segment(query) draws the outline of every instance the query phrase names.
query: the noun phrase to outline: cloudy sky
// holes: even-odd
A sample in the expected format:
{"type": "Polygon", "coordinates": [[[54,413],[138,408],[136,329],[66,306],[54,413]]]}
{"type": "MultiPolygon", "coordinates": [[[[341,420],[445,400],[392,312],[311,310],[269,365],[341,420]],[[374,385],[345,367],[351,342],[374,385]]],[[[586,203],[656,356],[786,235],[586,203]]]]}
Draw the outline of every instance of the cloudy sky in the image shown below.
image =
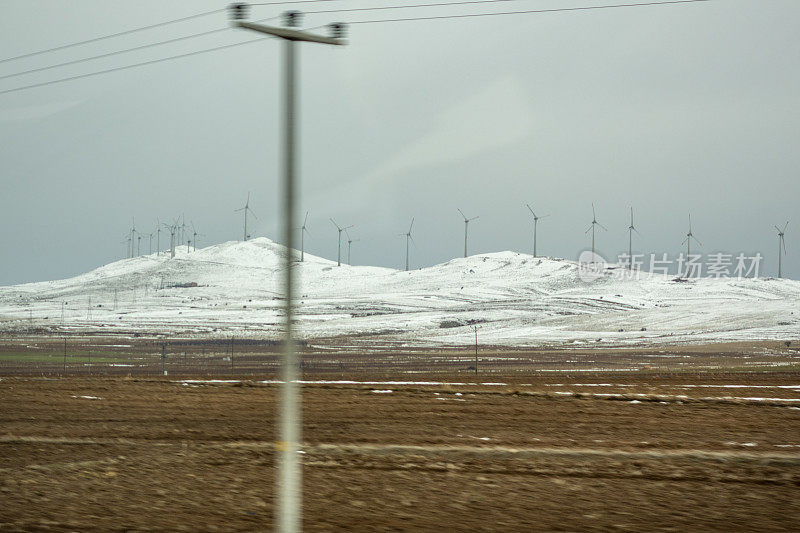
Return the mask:
{"type": "MultiPolygon", "coordinates": [[[[576,259],[590,244],[591,202],[596,204],[598,221],[609,229],[597,234],[597,250],[610,259],[627,250],[628,208],[635,208],[636,253],[678,256],[690,213],[701,253],[764,253],[763,274],[776,273],[778,241],[774,225],[789,222],[784,275],[800,279],[800,149],[800,37],[798,0],[715,0],[671,5],[352,25],[347,47],[304,44],[300,52],[301,211],[310,210],[306,248],[311,253],[336,259],[337,232],[328,218],[353,227],[353,263],[403,268],[405,248],[402,234],[415,216],[411,268],[435,264],[463,254],[463,222],[456,208],[480,218],[470,224],[470,253],[532,249],[532,219],[524,203],[549,216],[539,224],[539,254],[576,259]]],[[[201,234],[200,246],[242,238],[241,207],[251,192],[252,235],[279,239],[279,178],[281,43],[270,39],[146,66],[0,94],[0,285],[69,277],[126,256],[125,236],[133,219],[145,234],[183,214],[201,234]]],[[[224,7],[224,3],[201,0],[161,2],[104,0],[75,2],[4,0],[0,9],[0,60],[224,7]]],[[[169,44],[22,75],[25,71],[228,26],[225,11],[178,23],[35,56],[0,62],[1,91],[254,39],[256,35],[232,29],[169,44]]],[[[435,8],[313,14],[304,19],[306,28],[324,23],[617,4],[598,0],[518,0],[435,8]]],[[[312,11],[412,4],[405,0],[340,1],[252,7],[252,19],[272,17],[291,7],[312,11]]]]}

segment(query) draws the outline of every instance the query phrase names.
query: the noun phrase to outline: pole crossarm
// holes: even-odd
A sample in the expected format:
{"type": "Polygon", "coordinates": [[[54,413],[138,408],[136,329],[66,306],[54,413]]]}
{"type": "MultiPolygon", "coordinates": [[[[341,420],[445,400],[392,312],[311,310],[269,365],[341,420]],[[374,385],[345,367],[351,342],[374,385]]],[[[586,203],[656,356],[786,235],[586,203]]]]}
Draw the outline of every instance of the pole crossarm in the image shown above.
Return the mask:
{"type": "Polygon", "coordinates": [[[300,30],[269,26],[241,21],[237,21],[233,23],[237,27],[248,29],[270,35],[287,40],[294,41],[313,42],[334,45],[346,45],[347,41],[343,39],[323,36],[314,34],[300,30]]]}

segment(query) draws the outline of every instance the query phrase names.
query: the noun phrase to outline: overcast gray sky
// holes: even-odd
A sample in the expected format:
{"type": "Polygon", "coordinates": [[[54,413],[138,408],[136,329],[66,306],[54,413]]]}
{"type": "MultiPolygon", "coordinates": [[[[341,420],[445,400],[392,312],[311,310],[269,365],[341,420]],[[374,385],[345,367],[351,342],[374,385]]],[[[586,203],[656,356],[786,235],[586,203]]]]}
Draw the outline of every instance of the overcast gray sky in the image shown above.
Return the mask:
{"type": "MultiPolygon", "coordinates": [[[[301,108],[301,211],[310,210],[308,252],[335,259],[337,234],[329,218],[353,227],[353,263],[403,268],[405,247],[399,235],[416,216],[411,263],[414,268],[446,261],[463,253],[463,223],[456,208],[480,218],[470,225],[470,252],[531,251],[532,221],[524,203],[551,217],[539,221],[539,254],[576,259],[590,244],[591,201],[608,232],[598,232],[597,249],[608,258],[627,250],[628,208],[634,206],[638,231],[634,248],[639,253],[680,253],[690,210],[701,253],[763,253],[767,275],[777,271],[777,225],[789,221],[784,275],[800,278],[800,217],[796,216],[800,191],[800,33],[798,0],[714,0],[691,4],[360,25],[350,27],[348,47],[303,44],[300,54],[301,108]]],[[[242,238],[240,208],[249,190],[256,215],[251,234],[279,240],[280,42],[264,41],[163,63],[0,95],[0,285],[69,277],[123,257],[132,216],[145,233],[183,213],[203,235],[200,246],[242,238]]],[[[0,59],[223,7],[226,3],[207,1],[4,1],[0,7],[0,59]]],[[[225,12],[43,55],[0,63],[0,76],[226,26],[225,12]]],[[[254,35],[234,29],[195,39],[26,75],[0,79],[3,90],[251,39],[254,35]]],[[[331,22],[612,4],[598,0],[518,0],[493,4],[307,16],[307,28],[331,22]]],[[[300,5],[304,11],[409,4],[406,0],[338,1],[300,5]]],[[[253,6],[252,19],[272,17],[293,6],[253,6]]]]}

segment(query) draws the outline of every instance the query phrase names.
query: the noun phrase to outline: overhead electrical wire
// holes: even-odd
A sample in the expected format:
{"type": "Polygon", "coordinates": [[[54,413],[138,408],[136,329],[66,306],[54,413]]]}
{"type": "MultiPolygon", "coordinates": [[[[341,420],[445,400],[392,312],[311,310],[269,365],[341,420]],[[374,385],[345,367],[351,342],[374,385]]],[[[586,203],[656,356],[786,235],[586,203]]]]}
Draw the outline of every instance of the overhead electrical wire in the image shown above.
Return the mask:
{"type": "MultiPolygon", "coordinates": [[[[484,13],[446,15],[358,21],[349,21],[345,24],[368,24],[467,18],[493,16],[583,11],[632,7],[685,4],[708,2],[713,0],[667,0],[659,1],[606,5],[557,8],[484,13]]],[[[242,42],[229,44],[128,65],[103,70],[34,84],[0,91],[0,95],[94,76],[197,55],[244,45],[270,38],[266,37],[242,42]]],[[[413,7],[427,7],[432,5],[485,3],[511,0],[471,0],[471,1],[431,4],[424,4],[412,6],[394,6],[394,8],[413,7]]],[[[223,30],[218,29],[202,33],[134,48],[139,49],[216,32],[223,30]]],[[[356,10],[362,10],[389,9],[389,6],[379,8],[361,8],[319,11],[320,13],[345,12],[356,10]]],[[[267,5],[310,2],[331,1],[337,0],[300,0],[296,2],[282,2],[255,4],[249,5],[267,5]]],[[[125,50],[103,55],[113,55],[131,50],[125,50]]],[[[82,60],[77,60],[71,63],[86,61],[95,58],[87,58],[82,60]]],[[[316,12],[305,12],[311,14],[316,12]]]]}
{"type": "Polygon", "coordinates": [[[270,37],[263,37],[243,42],[229,44],[167,57],[108,69],[64,78],[6,90],[0,91],[0,95],[19,91],[27,89],[46,86],[63,82],[75,80],[89,77],[128,69],[167,61],[182,58],[198,55],[210,52],[239,46],[262,40],[270,39],[270,37]]]}
{"type": "Polygon", "coordinates": [[[60,63],[16,73],[0,76],[0,80],[47,70],[59,67],[77,64],[84,62],[102,58],[109,57],[129,52],[181,41],[197,37],[229,30],[231,28],[225,27],[186,36],[179,37],[159,42],[151,43],[122,50],[114,51],[98,55],[60,63]]]}
{"type": "MultiPolygon", "coordinates": [[[[225,27],[216,29],[134,47],[64,62],[10,74],[0,76],[0,80],[48,70],[64,66],[79,64],[84,62],[113,56],[161,45],[177,42],[224,31],[231,28],[225,27]]],[[[466,1],[446,2],[424,4],[344,9],[307,11],[303,14],[316,14],[346,12],[354,12],[399,9],[406,9],[460,5],[521,1],[522,0],[470,0],[466,1]]],[[[299,0],[299,3],[329,1],[340,1],[338,0],[299,0]]],[[[265,22],[279,17],[272,17],[267,19],[259,19],[254,22],[265,22]]],[[[290,2],[275,2],[261,5],[285,4],[290,2]]]]}
{"type": "Polygon", "coordinates": [[[658,2],[646,2],[623,4],[578,7],[512,11],[502,12],[450,15],[419,17],[358,21],[351,21],[346,24],[363,24],[400,22],[466,18],[490,16],[510,15],[577,11],[581,11],[630,7],[638,7],[662,5],[677,4],[687,4],[713,1],[711,0],[669,0],[658,2]]]}
{"type": "MultiPolygon", "coordinates": [[[[230,30],[230,26],[216,29],[175,38],[134,47],[110,52],[93,56],[65,62],[38,68],[16,73],[0,76],[0,80],[42,71],[48,70],[59,67],[77,64],[88,61],[108,57],[161,45],[169,44],[198,37],[230,30]]],[[[254,22],[264,22],[273,20],[279,18],[278,16],[257,20],[254,22]]]]}
{"type": "MultiPolygon", "coordinates": [[[[70,48],[107,39],[126,35],[198,18],[226,11],[228,8],[226,7],[169,20],[115,33],[76,42],[58,46],[51,48],[23,54],[8,58],[0,59],[0,64],[7,62],[70,48]]],[[[279,5],[341,1],[339,0],[301,0],[287,1],[280,1],[251,4],[250,5],[279,5]]]]}
{"type": "Polygon", "coordinates": [[[225,11],[226,8],[221,8],[184,17],[119,32],[82,41],[72,43],[38,51],[24,54],[0,60],[0,63],[3,63],[15,60],[69,48],[120,36],[126,35],[167,25],[197,18],[225,11]]]}

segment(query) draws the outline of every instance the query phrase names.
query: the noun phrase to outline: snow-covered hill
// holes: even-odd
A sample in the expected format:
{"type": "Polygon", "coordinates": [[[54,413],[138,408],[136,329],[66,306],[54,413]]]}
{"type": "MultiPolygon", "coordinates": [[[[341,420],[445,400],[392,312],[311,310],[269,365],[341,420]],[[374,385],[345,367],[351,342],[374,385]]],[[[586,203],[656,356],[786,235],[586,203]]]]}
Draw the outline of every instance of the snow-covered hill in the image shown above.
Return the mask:
{"type": "MultiPolygon", "coordinates": [[[[473,337],[471,325],[479,325],[482,342],[516,346],[564,344],[573,345],[700,342],[729,340],[796,339],[800,334],[800,282],[783,279],[699,279],[675,281],[674,276],[640,274],[632,278],[620,276],[620,269],[608,266],[597,280],[581,281],[578,263],[505,251],[456,259],[439,265],[409,272],[377,267],[351,267],[307,254],[303,263],[298,263],[300,301],[298,323],[300,335],[307,339],[335,337],[415,344],[469,344],[473,337]]],[[[167,254],[145,256],[115,262],[74,278],[0,288],[0,331],[11,332],[43,327],[47,331],[78,331],[180,335],[236,335],[275,338],[280,334],[280,286],[284,247],[262,237],[246,242],[229,242],[194,251],[181,247],[173,259],[167,254]]]]}

